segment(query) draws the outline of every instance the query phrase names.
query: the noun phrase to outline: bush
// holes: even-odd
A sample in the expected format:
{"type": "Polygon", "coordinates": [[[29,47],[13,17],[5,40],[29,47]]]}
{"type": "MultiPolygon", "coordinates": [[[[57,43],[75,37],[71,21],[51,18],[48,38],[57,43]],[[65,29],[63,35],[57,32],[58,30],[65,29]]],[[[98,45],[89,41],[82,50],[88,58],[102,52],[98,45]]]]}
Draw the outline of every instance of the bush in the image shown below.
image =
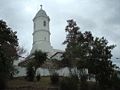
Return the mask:
{"type": "Polygon", "coordinates": [[[6,88],[6,84],[5,80],[1,79],[0,80],[0,90],[4,90],[6,88]]]}
{"type": "Polygon", "coordinates": [[[80,80],[80,90],[88,90],[88,84],[87,79],[87,75],[81,75],[80,80]]]}
{"type": "Polygon", "coordinates": [[[40,81],[41,77],[39,73],[36,77],[37,81],[40,81]]]}
{"type": "Polygon", "coordinates": [[[53,73],[50,77],[52,85],[53,84],[58,84],[59,81],[59,77],[58,73],[53,73]]]}
{"type": "Polygon", "coordinates": [[[5,90],[6,86],[6,73],[0,72],[0,90],[5,90]]]}
{"type": "Polygon", "coordinates": [[[112,83],[111,81],[111,85],[114,89],[115,90],[120,90],[120,79],[117,75],[117,73],[113,75],[111,79],[112,83]]]}
{"type": "Polygon", "coordinates": [[[29,64],[27,68],[27,72],[26,75],[27,73],[26,79],[29,81],[33,81],[35,76],[35,71],[32,65],[33,64],[29,64]]]}
{"type": "Polygon", "coordinates": [[[65,79],[64,77],[60,84],[60,90],[78,90],[78,82],[76,81],[77,80],[72,77],[66,77],[65,79]]]}

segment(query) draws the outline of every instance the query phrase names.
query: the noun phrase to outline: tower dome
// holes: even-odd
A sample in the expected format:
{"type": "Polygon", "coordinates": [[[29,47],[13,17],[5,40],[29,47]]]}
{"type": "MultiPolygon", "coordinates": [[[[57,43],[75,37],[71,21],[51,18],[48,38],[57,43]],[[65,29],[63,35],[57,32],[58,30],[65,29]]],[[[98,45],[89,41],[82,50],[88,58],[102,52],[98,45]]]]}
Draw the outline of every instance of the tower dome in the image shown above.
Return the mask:
{"type": "Polygon", "coordinates": [[[38,11],[33,20],[34,20],[39,17],[45,17],[49,19],[49,15],[48,17],[46,13],[42,8],[42,6],[41,4],[41,9],[38,11]]]}

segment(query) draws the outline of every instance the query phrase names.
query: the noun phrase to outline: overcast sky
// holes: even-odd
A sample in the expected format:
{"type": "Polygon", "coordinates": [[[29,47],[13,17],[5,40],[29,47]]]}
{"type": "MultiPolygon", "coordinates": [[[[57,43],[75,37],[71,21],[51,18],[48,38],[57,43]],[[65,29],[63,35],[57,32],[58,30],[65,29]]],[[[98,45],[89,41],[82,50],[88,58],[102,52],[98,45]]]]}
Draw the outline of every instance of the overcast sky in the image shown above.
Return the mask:
{"type": "Polygon", "coordinates": [[[120,61],[119,59],[115,59],[116,57],[120,58],[120,0],[0,0],[0,19],[2,19],[7,22],[8,25],[15,31],[17,31],[17,33],[19,40],[20,45],[24,47],[29,53],[32,47],[32,42],[33,24],[32,20],[40,8],[41,3],[42,4],[44,9],[49,17],[50,17],[50,25],[51,39],[51,43],[54,48],[64,50],[65,46],[61,44],[65,39],[66,34],[64,30],[65,26],[67,25],[66,20],[70,19],[74,19],[77,22],[78,26],[82,29],[80,29],[82,32],[87,31],[91,31],[94,36],[100,37],[104,36],[109,42],[111,44],[116,44],[117,46],[113,51],[113,62],[120,66],[120,61]]]}

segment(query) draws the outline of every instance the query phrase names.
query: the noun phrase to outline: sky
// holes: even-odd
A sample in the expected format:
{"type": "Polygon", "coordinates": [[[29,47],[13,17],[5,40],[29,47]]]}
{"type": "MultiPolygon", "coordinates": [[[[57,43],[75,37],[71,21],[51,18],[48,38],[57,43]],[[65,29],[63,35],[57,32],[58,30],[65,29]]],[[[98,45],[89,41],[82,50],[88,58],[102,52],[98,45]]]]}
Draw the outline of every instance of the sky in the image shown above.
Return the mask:
{"type": "Polygon", "coordinates": [[[17,34],[19,41],[20,46],[23,46],[28,52],[29,53],[32,47],[32,43],[33,39],[32,35],[33,31],[33,21],[32,21],[37,12],[40,10],[40,6],[42,3],[44,9],[49,17],[50,17],[50,24],[51,40],[51,44],[55,49],[59,49],[64,50],[65,46],[62,43],[65,39],[66,36],[65,27],[67,24],[66,20],[73,19],[74,19],[79,27],[81,32],[87,31],[91,31],[94,37],[104,37],[108,40],[109,44],[109,45],[114,44],[118,46],[112,51],[113,55],[112,59],[114,63],[120,66],[120,59],[116,59],[116,58],[120,58],[120,0],[0,0],[0,19],[1,19],[7,22],[7,25],[12,28],[13,31],[17,31],[17,34]]]}

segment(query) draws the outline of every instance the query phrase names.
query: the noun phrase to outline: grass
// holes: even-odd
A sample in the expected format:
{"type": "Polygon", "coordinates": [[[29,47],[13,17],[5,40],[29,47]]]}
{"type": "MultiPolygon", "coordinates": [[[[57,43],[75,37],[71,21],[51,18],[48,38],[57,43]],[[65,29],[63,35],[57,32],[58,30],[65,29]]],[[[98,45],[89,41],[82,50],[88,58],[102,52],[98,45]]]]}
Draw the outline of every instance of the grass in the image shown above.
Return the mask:
{"type": "Polygon", "coordinates": [[[47,87],[51,86],[50,77],[41,77],[40,81],[36,81],[36,80],[32,82],[30,82],[24,79],[24,77],[19,77],[21,78],[14,78],[13,80],[9,80],[7,84],[9,88],[20,87],[27,87],[31,86],[38,87],[47,87]]]}
{"type": "MultiPolygon", "coordinates": [[[[59,88],[59,86],[60,88],[59,83],[56,85],[52,85],[51,82],[50,77],[48,76],[44,77],[41,77],[40,81],[37,81],[36,79],[32,82],[26,80],[25,77],[13,78],[15,79],[9,80],[7,84],[8,84],[8,85],[7,89],[8,88],[11,90],[48,90],[48,88],[59,88]]],[[[88,84],[89,90],[94,90],[94,87],[95,83],[93,82],[88,82],[88,84]]],[[[60,81],[65,78],[66,77],[60,77],[60,81]]]]}

